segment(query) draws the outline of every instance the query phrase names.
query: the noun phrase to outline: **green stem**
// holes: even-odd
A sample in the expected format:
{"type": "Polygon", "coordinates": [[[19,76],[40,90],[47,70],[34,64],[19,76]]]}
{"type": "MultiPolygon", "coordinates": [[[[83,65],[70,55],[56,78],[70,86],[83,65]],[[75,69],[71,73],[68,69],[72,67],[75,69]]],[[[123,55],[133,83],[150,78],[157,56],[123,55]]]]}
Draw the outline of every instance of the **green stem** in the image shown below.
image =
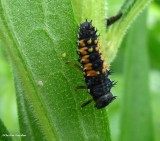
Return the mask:
{"type": "Polygon", "coordinates": [[[107,59],[110,64],[114,59],[116,56],[118,49],[123,38],[127,30],[131,24],[134,20],[140,13],[151,1],[152,0],[126,0],[122,6],[122,8],[120,10],[123,14],[122,18],[110,28],[109,28],[107,33],[106,36],[106,41],[105,46],[103,50],[104,51],[104,55],[107,56],[107,59]]]}

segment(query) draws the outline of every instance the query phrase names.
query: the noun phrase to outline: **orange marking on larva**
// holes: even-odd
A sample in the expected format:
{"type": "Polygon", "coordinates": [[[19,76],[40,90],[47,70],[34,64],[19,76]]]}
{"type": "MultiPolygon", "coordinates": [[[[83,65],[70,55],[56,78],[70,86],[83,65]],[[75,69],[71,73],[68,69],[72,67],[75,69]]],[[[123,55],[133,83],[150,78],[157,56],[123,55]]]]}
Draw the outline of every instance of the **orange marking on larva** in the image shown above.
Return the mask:
{"type": "Polygon", "coordinates": [[[84,47],[85,45],[84,40],[80,40],[79,43],[80,47],[84,47]]]}
{"type": "Polygon", "coordinates": [[[96,76],[101,73],[98,71],[91,70],[86,72],[87,74],[87,76],[96,76]]]}
{"type": "Polygon", "coordinates": [[[90,62],[89,61],[88,57],[90,56],[88,55],[86,55],[82,57],[81,62],[86,63],[90,62]]]}
{"type": "Polygon", "coordinates": [[[86,64],[84,66],[85,71],[86,70],[91,70],[92,68],[92,64],[90,63],[86,64]]]}
{"type": "Polygon", "coordinates": [[[102,72],[105,73],[106,71],[106,69],[102,69],[102,72]]]}
{"type": "Polygon", "coordinates": [[[99,73],[101,72],[97,71],[97,75],[101,74],[99,73]]]}
{"type": "Polygon", "coordinates": [[[106,57],[105,59],[101,54],[101,59],[102,61],[106,61],[106,57]]]}
{"type": "Polygon", "coordinates": [[[94,40],[95,45],[96,44],[100,43],[99,42],[98,38],[97,40],[94,40]]]}
{"type": "Polygon", "coordinates": [[[93,48],[91,47],[92,48],[88,49],[89,52],[93,52],[93,48]]]}
{"type": "Polygon", "coordinates": [[[106,72],[107,68],[107,67],[106,63],[103,63],[103,67],[102,72],[106,72]]]}
{"type": "Polygon", "coordinates": [[[78,50],[82,55],[86,55],[87,53],[86,49],[87,51],[87,47],[84,47],[78,50]]]}
{"type": "Polygon", "coordinates": [[[89,44],[93,43],[92,42],[92,40],[90,39],[86,42],[89,44]]]}
{"type": "Polygon", "coordinates": [[[98,46],[94,49],[97,51],[101,48],[98,46]]]}

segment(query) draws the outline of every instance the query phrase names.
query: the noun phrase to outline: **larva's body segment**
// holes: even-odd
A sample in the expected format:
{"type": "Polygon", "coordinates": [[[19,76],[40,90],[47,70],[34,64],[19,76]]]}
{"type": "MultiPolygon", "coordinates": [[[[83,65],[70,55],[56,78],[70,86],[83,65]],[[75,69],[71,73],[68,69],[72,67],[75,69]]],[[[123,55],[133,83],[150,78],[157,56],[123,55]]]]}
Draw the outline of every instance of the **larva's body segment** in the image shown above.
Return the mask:
{"type": "MultiPolygon", "coordinates": [[[[89,93],[92,97],[96,104],[94,105],[98,108],[96,109],[100,109],[110,104],[116,97],[117,96],[113,96],[111,92],[110,93],[111,88],[116,84],[107,77],[111,74],[106,65],[105,65],[100,52],[99,42],[98,37],[100,36],[96,34],[97,30],[93,27],[91,22],[89,22],[86,20],[87,21],[81,24],[80,25],[78,35],[78,39],[77,46],[78,44],[78,49],[77,53],[79,54],[79,58],[78,60],[81,64],[82,69],[84,73],[84,79],[86,83],[88,90],[89,93]]],[[[90,103],[92,101],[90,100],[86,102],[81,106],[83,107],[90,103]]]]}

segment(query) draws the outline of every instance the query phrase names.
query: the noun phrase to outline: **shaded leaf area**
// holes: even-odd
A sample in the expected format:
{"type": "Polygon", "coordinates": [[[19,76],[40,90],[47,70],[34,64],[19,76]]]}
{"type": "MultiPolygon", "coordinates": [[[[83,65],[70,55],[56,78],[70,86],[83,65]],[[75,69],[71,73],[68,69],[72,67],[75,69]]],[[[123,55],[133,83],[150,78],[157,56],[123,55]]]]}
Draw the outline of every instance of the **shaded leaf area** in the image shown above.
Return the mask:
{"type": "Polygon", "coordinates": [[[109,126],[105,109],[101,110],[96,110],[92,104],[82,110],[80,106],[86,99],[90,98],[85,89],[79,92],[74,89],[78,85],[84,85],[82,73],[71,66],[64,64],[68,61],[73,61],[77,59],[76,50],[77,48],[75,43],[76,41],[77,25],[74,18],[71,3],[69,0],[63,1],[64,0],[54,1],[41,0],[33,1],[23,1],[1,0],[0,9],[1,27],[0,32],[3,38],[3,42],[5,43],[5,49],[10,58],[14,75],[17,94],[17,99],[19,115],[20,130],[22,134],[27,135],[21,139],[25,141],[32,140],[61,140],[70,141],[75,140],[79,141],[90,140],[94,141],[101,140],[110,140],[109,126]],[[66,53],[66,56],[62,55],[66,53]]]}
{"type": "Polygon", "coordinates": [[[1,119],[0,120],[0,141],[12,141],[12,139],[7,129],[1,119]]]}
{"type": "Polygon", "coordinates": [[[124,92],[122,110],[121,125],[120,129],[121,127],[120,141],[129,141],[127,140],[134,141],[152,141],[154,136],[153,133],[152,117],[151,104],[149,86],[149,62],[147,48],[147,36],[146,19],[147,15],[146,12],[139,17],[137,21],[131,29],[128,36],[126,46],[125,67],[125,78],[124,87],[125,85],[124,92]],[[140,28],[141,30],[138,29],[140,28]]]}
{"type": "Polygon", "coordinates": [[[159,24],[160,26],[160,19],[156,24],[154,29],[150,29],[149,39],[150,37],[149,44],[150,47],[149,50],[151,62],[152,67],[156,69],[160,69],[160,62],[159,64],[160,57],[159,53],[160,51],[160,46],[159,48],[160,41],[159,34],[160,28],[159,24]]]}

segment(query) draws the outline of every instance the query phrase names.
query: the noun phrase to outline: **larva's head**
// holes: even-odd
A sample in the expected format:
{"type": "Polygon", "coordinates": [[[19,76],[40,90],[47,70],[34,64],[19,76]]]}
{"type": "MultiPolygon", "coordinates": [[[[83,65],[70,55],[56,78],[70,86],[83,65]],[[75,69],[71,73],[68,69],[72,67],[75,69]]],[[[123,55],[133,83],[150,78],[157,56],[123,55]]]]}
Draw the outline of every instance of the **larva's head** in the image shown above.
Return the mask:
{"type": "Polygon", "coordinates": [[[113,96],[111,92],[107,93],[107,94],[102,96],[98,98],[96,102],[95,107],[97,107],[97,109],[99,109],[103,108],[108,105],[115,99],[116,99],[116,96],[113,96]]]}
{"type": "Polygon", "coordinates": [[[94,38],[97,38],[96,32],[98,31],[94,29],[96,28],[92,26],[92,21],[90,22],[89,23],[86,19],[86,21],[80,24],[78,35],[78,39],[94,38]]]}

